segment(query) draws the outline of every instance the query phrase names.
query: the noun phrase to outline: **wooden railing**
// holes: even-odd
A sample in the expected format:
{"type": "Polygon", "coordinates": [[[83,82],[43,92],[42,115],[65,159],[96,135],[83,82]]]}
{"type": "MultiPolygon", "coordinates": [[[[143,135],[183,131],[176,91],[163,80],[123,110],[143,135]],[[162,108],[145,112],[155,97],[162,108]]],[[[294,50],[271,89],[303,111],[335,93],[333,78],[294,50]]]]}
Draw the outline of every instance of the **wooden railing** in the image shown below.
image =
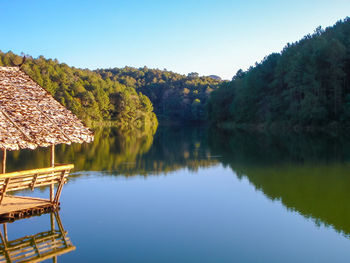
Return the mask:
{"type": "Polygon", "coordinates": [[[66,165],[61,165],[53,167],[36,169],[23,171],[0,174],[0,206],[6,193],[25,189],[29,189],[34,190],[34,188],[39,187],[56,184],[58,184],[56,194],[52,202],[57,204],[59,200],[64,183],[67,181],[67,177],[69,174],[70,170],[74,168],[74,164],[70,164],[66,165]]]}

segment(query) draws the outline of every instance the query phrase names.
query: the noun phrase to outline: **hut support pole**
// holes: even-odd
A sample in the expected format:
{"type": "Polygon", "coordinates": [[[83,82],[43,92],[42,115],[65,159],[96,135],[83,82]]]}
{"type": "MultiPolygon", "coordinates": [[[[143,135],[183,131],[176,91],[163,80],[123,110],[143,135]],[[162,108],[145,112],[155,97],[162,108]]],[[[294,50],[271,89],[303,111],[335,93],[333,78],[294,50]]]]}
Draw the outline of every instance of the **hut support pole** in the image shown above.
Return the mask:
{"type": "MultiPolygon", "coordinates": [[[[53,145],[55,144],[51,145],[50,166],[53,167],[55,166],[55,145],[53,145]]],[[[54,200],[54,184],[51,184],[50,187],[50,201],[53,202],[54,200]]]]}
{"type": "Polygon", "coordinates": [[[3,149],[3,153],[2,166],[2,173],[6,173],[6,165],[7,153],[6,149],[3,149]]]}
{"type": "MultiPolygon", "coordinates": [[[[2,167],[2,174],[6,173],[6,165],[7,153],[5,148],[3,148],[3,152],[2,167]]],[[[9,179],[6,179],[2,191],[0,198],[0,206],[2,202],[4,197],[5,197],[7,188],[9,181],[9,179]]]]}

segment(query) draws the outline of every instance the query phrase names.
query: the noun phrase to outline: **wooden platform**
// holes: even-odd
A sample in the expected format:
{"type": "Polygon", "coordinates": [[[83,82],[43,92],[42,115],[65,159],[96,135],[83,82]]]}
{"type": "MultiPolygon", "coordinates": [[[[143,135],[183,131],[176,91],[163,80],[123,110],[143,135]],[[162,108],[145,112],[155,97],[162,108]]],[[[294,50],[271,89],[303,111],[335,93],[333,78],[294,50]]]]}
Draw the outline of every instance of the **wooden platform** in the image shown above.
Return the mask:
{"type": "Polygon", "coordinates": [[[23,171],[0,174],[0,222],[9,221],[31,216],[53,211],[56,211],[59,207],[59,201],[63,186],[67,181],[70,170],[74,168],[74,165],[70,164],[66,165],[57,165],[53,167],[36,169],[23,171]],[[50,198],[46,199],[9,195],[8,193],[26,189],[34,190],[36,188],[43,187],[45,186],[50,186],[50,198]],[[54,189],[55,184],[57,185],[56,194],[54,189]]]}
{"type": "Polygon", "coordinates": [[[48,200],[38,198],[34,198],[18,196],[10,196],[6,195],[4,198],[2,203],[0,207],[0,221],[5,220],[13,220],[17,219],[31,216],[48,212],[53,211],[58,207],[48,200]]]}

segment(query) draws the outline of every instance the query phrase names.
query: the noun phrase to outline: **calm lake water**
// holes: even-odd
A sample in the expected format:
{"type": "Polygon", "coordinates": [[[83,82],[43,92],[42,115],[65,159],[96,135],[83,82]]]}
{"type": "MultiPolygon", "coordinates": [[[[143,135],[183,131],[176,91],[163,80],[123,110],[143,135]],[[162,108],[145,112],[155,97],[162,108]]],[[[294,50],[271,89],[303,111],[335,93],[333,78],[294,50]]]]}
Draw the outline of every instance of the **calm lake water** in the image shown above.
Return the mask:
{"type": "MultiPolygon", "coordinates": [[[[131,134],[121,134],[115,129],[97,130],[94,143],[86,145],[61,146],[57,148],[57,161],[63,163],[74,162],[76,169],[63,190],[59,215],[63,226],[76,249],[57,258],[59,262],[257,262],[348,262],[350,257],[350,140],[319,135],[288,135],[280,136],[239,133],[229,134],[203,127],[160,127],[155,135],[145,133],[131,134]]],[[[48,231],[50,227],[50,213],[7,224],[9,240],[48,231]]],[[[47,148],[34,151],[11,152],[8,162],[8,171],[48,166],[49,160],[47,148]]],[[[47,197],[49,190],[45,188],[32,192],[34,196],[47,197]]]]}

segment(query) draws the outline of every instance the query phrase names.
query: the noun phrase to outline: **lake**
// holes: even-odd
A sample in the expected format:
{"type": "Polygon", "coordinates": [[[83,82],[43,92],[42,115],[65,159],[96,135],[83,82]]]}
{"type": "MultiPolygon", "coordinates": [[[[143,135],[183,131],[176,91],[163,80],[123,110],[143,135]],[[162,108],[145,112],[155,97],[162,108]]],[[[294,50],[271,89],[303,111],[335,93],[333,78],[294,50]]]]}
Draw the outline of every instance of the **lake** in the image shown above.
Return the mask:
{"type": "MultiPolygon", "coordinates": [[[[121,133],[114,129],[102,129],[96,131],[95,141],[89,145],[61,145],[56,148],[57,161],[61,163],[74,162],[76,169],[63,189],[59,216],[63,227],[76,249],[57,258],[59,262],[306,262],[348,262],[350,255],[350,139],[325,135],[286,134],[280,135],[256,134],[239,132],[227,133],[204,126],[192,127],[176,127],[159,127],[155,135],[145,132],[121,133]]],[[[50,230],[50,213],[7,224],[9,241],[50,230]]],[[[8,171],[49,166],[48,148],[34,151],[11,152],[8,157],[8,171]]],[[[34,190],[33,196],[48,197],[49,188],[34,190]]]]}

